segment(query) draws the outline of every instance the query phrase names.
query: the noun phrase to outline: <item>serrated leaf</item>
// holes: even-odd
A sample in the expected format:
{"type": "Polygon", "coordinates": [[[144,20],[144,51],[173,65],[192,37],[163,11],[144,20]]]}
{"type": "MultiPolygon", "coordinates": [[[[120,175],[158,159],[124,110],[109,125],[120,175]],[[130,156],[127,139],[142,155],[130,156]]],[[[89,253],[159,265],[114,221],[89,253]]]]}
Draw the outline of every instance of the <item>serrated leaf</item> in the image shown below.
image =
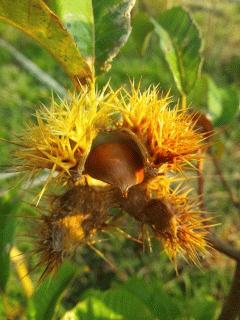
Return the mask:
{"type": "Polygon", "coordinates": [[[236,87],[232,86],[227,87],[223,88],[219,88],[212,79],[208,76],[208,110],[211,115],[213,124],[216,126],[220,126],[228,124],[233,121],[236,116],[239,112],[239,93],[236,87]]]}
{"type": "Polygon", "coordinates": [[[12,246],[15,228],[16,224],[16,220],[15,215],[19,209],[19,201],[15,197],[8,194],[0,198],[0,259],[1,263],[0,270],[0,291],[5,291],[10,271],[10,251],[12,246]]]}
{"type": "Polygon", "coordinates": [[[44,320],[46,319],[51,320],[54,314],[55,308],[59,299],[68,286],[74,275],[76,271],[76,269],[72,264],[68,263],[64,263],[60,268],[57,273],[53,276],[45,279],[39,286],[29,301],[27,313],[29,319],[40,320],[44,320]]]}
{"type": "Polygon", "coordinates": [[[180,7],[173,7],[173,8],[164,12],[156,19],[151,19],[160,41],[160,47],[164,55],[177,87],[177,88],[182,95],[188,94],[193,88],[198,77],[201,65],[202,58],[201,57],[201,48],[202,44],[198,29],[187,11],[180,7]]]}
{"type": "Polygon", "coordinates": [[[88,320],[124,320],[128,319],[149,320],[155,320],[150,311],[145,304],[134,295],[126,290],[122,288],[116,289],[111,289],[105,292],[94,292],[91,290],[88,297],[83,301],[78,304],[72,311],[66,313],[62,320],[71,320],[75,319],[88,320]]]}
{"type": "Polygon", "coordinates": [[[48,50],[63,67],[71,79],[84,82],[87,78],[91,77],[91,71],[81,52],[77,47],[74,40],[57,16],[49,8],[42,0],[22,0],[17,2],[10,0],[0,0],[0,20],[10,24],[24,32],[38,42],[43,47],[48,50]]]}
{"type": "Polygon", "coordinates": [[[57,14],[59,15],[65,26],[74,38],[78,47],[86,59],[94,67],[97,74],[106,71],[110,68],[112,59],[117,55],[120,49],[126,42],[131,31],[130,20],[130,13],[136,0],[87,0],[83,1],[57,0],[57,14]]]}

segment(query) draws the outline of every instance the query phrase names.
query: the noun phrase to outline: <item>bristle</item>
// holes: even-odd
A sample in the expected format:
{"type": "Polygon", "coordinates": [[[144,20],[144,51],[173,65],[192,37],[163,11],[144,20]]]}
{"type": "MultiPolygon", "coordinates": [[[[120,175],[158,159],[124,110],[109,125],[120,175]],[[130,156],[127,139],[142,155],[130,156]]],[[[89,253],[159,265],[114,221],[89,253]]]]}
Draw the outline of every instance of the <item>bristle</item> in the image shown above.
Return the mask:
{"type": "Polygon", "coordinates": [[[120,108],[122,116],[122,120],[118,124],[119,127],[128,128],[133,132],[146,147],[148,151],[151,164],[159,168],[162,168],[179,170],[188,163],[199,158],[199,150],[203,145],[203,137],[200,132],[194,129],[194,122],[190,114],[180,109],[178,105],[172,108],[170,105],[171,101],[169,95],[161,96],[156,87],[152,87],[142,93],[132,85],[132,91],[123,95],[120,108]]]}
{"type": "Polygon", "coordinates": [[[162,244],[167,254],[174,263],[176,263],[176,257],[180,254],[197,265],[200,255],[206,253],[209,246],[206,239],[208,234],[208,229],[214,225],[208,222],[212,219],[204,217],[203,212],[198,207],[198,200],[191,197],[189,189],[185,190],[177,187],[174,192],[170,189],[166,189],[166,184],[164,188],[154,189],[147,190],[141,187],[137,186],[130,190],[128,199],[124,201],[121,205],[124,210],[142,224],[151,227],[155,236],[162,244]]]}
{"type": "MultiPolygon", "coordinates": [[[[198,209],[198,205],[195,200],[193,202],[186,192],[182,194],[178,193],[178,194],[174,193],[164,196],[160,201],[166,204],[167,211],[171,214],[169,223],[170,227],[163,230],[156,225],[154,231],[157,237],[162,243],[167,254],[174,263],[176,263],[176,258],[178,254],[182,255],[195,264],[199,264],[199,257],[207,252],[208,244],[206,239],[208,234],[208,228],[210,227],[208,219],[204,218],[202,212],[198,209]]],[[[162,214],[160,210],[158,214],[162,214]]]]}
{"type": "Polygon", "coordinates": [[[86,186],[79,186],[71,189],[61,195],[53,197],[50,205],[51,209],[49,215],[42,215],[40,221],[36,225],[37,239],[35,242],[35,251],[39,257],[39,265],[44,267],[42,278],[58,269],[62,262],[64,257],[71,256],[78,247],[91,244],[94,240],[97,234],[104,230],[107,224],[109,218],[108,213],[108,208],[113,207],[115,203],[115,196],[113,191],[104,188],[102,191],[86,186]]]}
{"type": "Polygon", "coordinates": [[[91,147],[92,141],[100,130],[106,130],[112,121],[111,116],[114,110],[114,104],[116,93],[109,88],[104,88],[104,94],[95,92],[94,88],[90,89],[83,88],[82,94],[72,94],[70,98],[68,97],[64,100],[57,101],[53,100],[52,101],[49,109],[44,106],[36,113],[36,124],[30,123],[25,130],[16,143],[19,147],[15,154],[17,164],[16,171],[26,171],[35,173],[43,169],[50,169],[66,179],[75,173],[81,175],[86,157],[91,147]]]}
{"type": "Polygon", "coordinates": [[[53,178],[63,191],[60,195],[48,197],[49,207],[46,215],[41,215],[37,227],[37,237],[35,251],[39,256],[39,265],[44,267],[42,278],[57,269],[65,256],[70,255],[80,246],[86,245],[94,249],[93,244],[98,241],[98,235],[105,231],[110,232],[113,228],[129,239],[139,242],[146,240],[151,251],[151,236],[160,240],[168,256],[175,264],[178,253],[198,265],[201,254],[207,251],[208,245],[206,238],[210,224],[198,207],[200,201],[192,200],[189,188],[184,190],[181,185],[189,179],[185,169],[195,170],[196,160],[203,158],[202,151],[208,136],[196,128],[199,118],[176,105],[172,107],[172,101],[168,94],[164,96],[159,93],[158,87],[153,86],[142,92],[139,84],[135,87],[133,82],[130,93],[122,88],[114,92],[107,84],[100,93],[95,90],[94,85],[83,86],[80,94],[74,93],[65,99],[57,101],[53,99],[49,108],[43,106],[36,114],[36,123],[28,125],[25,131],[15,144],[19,148],[16,152],[16,171],[27,171],[30,181],[43,170],[48,171],[48,176],[42,189],[38,196],[38,202],[46,199],[41,199],[53,178]],[[137,238],[122,230],[122,221],[111,217],[109,212],[110,208],[118,208],[127,213],[140,223],[141,237],[137,238]],[[152,230],[152,236],[148,233],[152,230]]]}

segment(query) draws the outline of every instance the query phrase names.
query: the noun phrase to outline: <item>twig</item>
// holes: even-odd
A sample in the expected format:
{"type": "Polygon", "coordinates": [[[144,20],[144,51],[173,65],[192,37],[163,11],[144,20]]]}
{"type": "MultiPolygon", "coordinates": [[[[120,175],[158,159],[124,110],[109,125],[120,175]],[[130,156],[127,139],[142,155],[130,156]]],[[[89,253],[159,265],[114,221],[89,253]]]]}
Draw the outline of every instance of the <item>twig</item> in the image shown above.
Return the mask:
{"type": "Polygon", "coordinates": [[[224,304],[220,315],[218,319],[221,320],[232,320],[237,319],[237,317],[240,313],[240,262],[239,260],[236,264],[235,272],[233,278],[231,288],[227,298],[226,299],[224,304]]]}
{"type": "Polygon", "coordinates": [[[225,189],[228,193],[232,203],[233,204],[235,208],[240,209],[240,202],[237,198],[232,189],[227,182],[222,172],[221,167],[219,161],[213,154],[211,149],[210,148],[209,152],[211,156],[212,160],[216,170],[217,174],[219,177],[225,189]]]}
{"type": "MultiPolygon", "coordinates": [[[[218,238],[213,234],[210,234],[207,239],[213,248],[223,254],[224,254],[230,258],[235,260],[240,263],[240,250],[239,250],[235,248],[229,243],[218,238]]],[[[203,171],[204,159],[200,158],[197,165],[198,173],[198,193],[200,201],[200,206],[203,211],[207,211],[205,204],[204,197],[204,180],[203,171]]],[[[217,161],[217,166],[220,173],[223,179],[223,181],[225,181],[224,177],[223,177],[219,163],[217,161]]],[[[232,192],[230,187],[229,187],[227,183],[226,184],[229,190],[229,195],[232,195],[232,192]]],[[[217,160],[213,155],[212,156],[213,159],[217,160]]]]}
{"type": "MultiPolygon", "coordinates": [[[[231,286],[229,293],[223,305],[221,313],[218,319],[221,320],[235,320],[240,314],[240,251],[236,249],[229,244],[213,236],[209,236],[209,241],[215,249],[233,259],[236,260],[236,267],[231,286]]],[[[217,173],[225,189],[228,193],[230,197],[232,203],[238,210],[240,207],[240,203],[235,194],[234,195],[232,188],[228,184],[224,177],[218,160],[213,154],[211,148],[209,151],[217,173]]],[[[199,177],[199,191],[200,187],[201,181],[199,177]]],[[[198,175],[201,177],[202,172],[198,175]]],[[[203,188],[201,191],[203,196],[203,188]]]]}
{"type": "MultiPolygon", "coordinates": [[[[209,235],[207,240],[214,249],[227,256],[230,258],[240,262],[240,250],[236,249],[230,244],[218,238],[213,234],[209,235]]],[[[200,206],[203,211],[207,211],[206,208],[204,198],[204,180],[203,171],[204,159],[200,158],[197,165],[198,173],[198,193],[200,202],[200,206]]]]}
{"type": "Polygon", "coordinates": [[[46,86],[61,96],[65,96],[66,95],[66,91],[64,87],[60,84],[48,74],[42,70],[35,64],[5,40],[0,38],[0,47],[4,48],[6,50],[28,71],[36,78],[46,86]]]}
{"type": "MultiPolygon", "coordinates": [[[[240,315],[240,250],[238,250],[231,245],[226,242],[219,239],[213,235],[209,235],[208,240],[212,247],[221,253],[236,261],[236,268],[231,287],[230,291],[223,305],[219,320],[235,320],[238,315],[240,315]]],[[[198,160],[198,192],[200,200],[200,205],[202,210],[206,210],[205,208],[204,195],[204,188],[203,165],[203,159],[198,160]]],[[[210,151],[216,170],[225,188],[228,192],[232,202],[235,207],[239,207],[239,204],[235,198],[231,188],[227,183],[222,173],[220,165],[216,157],[210,151]]]]}
{"type": "Polygon", "coordinates": [[[213,235],[209,235],[207,239],[214,249],[227,256],[230,258],[235,260],[240,263],[240,250],[239,250],[235,248],[229,243],[218,238],[215,235],[211,234],[213,235]]]}

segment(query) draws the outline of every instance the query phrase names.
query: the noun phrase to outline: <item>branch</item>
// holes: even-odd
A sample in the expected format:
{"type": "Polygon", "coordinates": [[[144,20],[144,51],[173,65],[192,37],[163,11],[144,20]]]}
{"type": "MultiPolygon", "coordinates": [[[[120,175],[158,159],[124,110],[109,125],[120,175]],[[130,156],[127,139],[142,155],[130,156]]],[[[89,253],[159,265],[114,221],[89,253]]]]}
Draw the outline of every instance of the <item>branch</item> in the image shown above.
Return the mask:
{"type": "Polygon", "coordinates": [[[222,172],[221,167],[219,161],[213,154],[211,149],[210,147],[209,154],[210,154],[214,165],[216,170],[217,174],[219,177],[225,189],[228,193],[232,203],[233,204],[235,208],[240,209],[240,202],[238,198],[237,200],[237,196],[234,193],[232,189],[227,182],[222,172]]]}
{"type": "MultiPolygon", "coordinates": [[[[229,243],[218,238],[213,234],[210,234],[207,239],[211,246],[216,250],[232,259],[233,259],[240,263],[240,250],[239,250],[235,248],[229,243]]],[[[204,198],[204,181],[203,170],[204,160],[202,157],[198,162],[197,166],[198,172],[198,194],[200,201],[200,206],[203,211],[207,211],[206,208],[204,198]]],[[[220,166],[216,158],[212,155],[212,159],[216,161],[218,170],[220,172],[221,176],[224,182],[225,180],[222,174],[220,166]]],[[[228,188],[229,195],[233,195],[231,188],[230,188],[226,182],[225,182],[228,188]]],[[[233,200],[232,197],[231,200],[233,200]]]]}
{"type": "MultiPolygon", "coordinates": [[[[231,286],[229,293],[223,305],[221,313],[218,320],[235,320],[240,314],[240,251],[236,249],[229,244],[217,238],[212,235],[210,235],[208,240],[215,249],[233,259],[236,260],[236,267],[231,286]]],[[[238,209],[240,208],[240,202],[237,198],[232,189],[228,184],[222,172],[220,164],[217,158],[213,154],[211,148],[210,148],[209,152],[211,156],[217,173],[225,189],[228,193],[231,201],[234,206],[238,209]]],[[[202,192],[202,196],[201,200],[203,200],[203,190],[202,169],[199,164],[199,181],[198,179],[199,187],[199,191],[202,192]]],[[[202,202],[202,203],[204,207],[204,203],[202,202]]]]}
{"type": "Polygon", "coordinates": [[[207,239],[214,249],[227,256],[232,259],[236,260],[239,264],[240,262],[240,250],[239,250],[235,248],[229,243],[218,238],[215,235],[211,234],[213,235],[209,235],[207,239]]]}
{"type": "MultiPolygon", "coordinates": [[[[211,246],[216,250],[232,259],[233,259],[240,262],[240,250],[235,249],[231,244],[218,238],[213,234],[210,234],[207,239],[211,246]]],[[[198,172],[198,194],[200,201],[200,206],[203,211],[206,211],[205,203],[204,198],[204,183],[203,168],[204,160],[202,157],[198,162],[197,166],[198,172]]]]}
{"type": "Polygon", "coordinates": [[[237,317],[240,313],[240,261],[238,261],[236,265],[235,271],[232,282],[231,288],[227,298],[226,299],[219,317],[218,320],[233,320],[237,318],[237,317]]]}

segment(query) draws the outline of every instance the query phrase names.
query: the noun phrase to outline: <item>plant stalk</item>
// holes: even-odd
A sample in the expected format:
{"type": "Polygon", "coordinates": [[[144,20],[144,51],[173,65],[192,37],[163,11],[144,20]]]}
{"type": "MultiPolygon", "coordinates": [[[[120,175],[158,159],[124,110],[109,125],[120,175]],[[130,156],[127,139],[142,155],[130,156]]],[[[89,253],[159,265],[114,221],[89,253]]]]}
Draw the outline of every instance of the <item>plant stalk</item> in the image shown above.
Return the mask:
{"type": "Polygon", "coordinates": [[[236,266],[234,274],[230,291],[223,305],[223,307],[220,315],[218,319],[219,320],[233,320],[237,319],[240,314],[240,261],[236,262],[236,266]]]}
{"type": "Polygon", "coordinates": [[[187,109],[187,98],[186,94],[183,93],[181,97],[181,103],[182,111],[184,111],[184,113],[187,109]]]}

